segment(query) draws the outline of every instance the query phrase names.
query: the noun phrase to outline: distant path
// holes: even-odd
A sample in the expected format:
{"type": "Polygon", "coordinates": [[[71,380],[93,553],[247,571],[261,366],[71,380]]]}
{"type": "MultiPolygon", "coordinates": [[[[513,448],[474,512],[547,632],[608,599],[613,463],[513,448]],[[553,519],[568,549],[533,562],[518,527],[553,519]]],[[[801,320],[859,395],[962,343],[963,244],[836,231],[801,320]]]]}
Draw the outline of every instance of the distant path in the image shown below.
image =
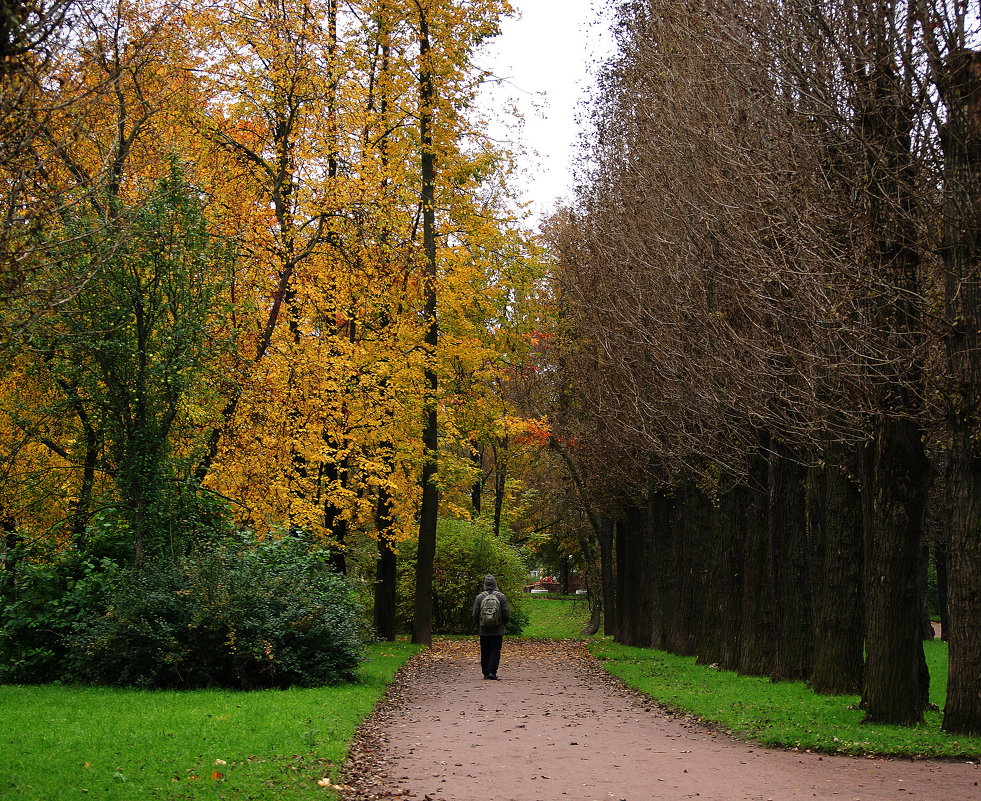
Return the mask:
{"type": "Polygon", "coordinates": [[[499,682],[482,680],[474,641],[440,643],[411,661],[393,687],[390,698],[362,728],[347,769],[348,801],[398,797],[435,801],[671,801],[696,798],[703,801],[981,801],[981,767],[967,763],[887,760],[828,756],[767,749],[731,739],[696,722],[670,716],[610,679],[582,645],[575,643],[527,643],[505,640],[499,682]]]}

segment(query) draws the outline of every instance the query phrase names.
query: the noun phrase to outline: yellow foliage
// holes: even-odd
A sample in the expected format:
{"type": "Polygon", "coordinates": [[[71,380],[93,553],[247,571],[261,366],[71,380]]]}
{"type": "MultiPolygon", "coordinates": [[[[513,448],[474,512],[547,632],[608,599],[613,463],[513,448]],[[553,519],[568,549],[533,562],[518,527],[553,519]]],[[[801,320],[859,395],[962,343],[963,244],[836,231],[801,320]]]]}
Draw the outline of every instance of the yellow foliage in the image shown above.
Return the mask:
{"type": "MultiPolygon", "coordinates": [[[[527,422],[504,392],[536,345],[542,258],[516,223],[504,187],[510,163],[476,126],[469,107],[479,81],[471,56],[511,7],[501,0],[283,0],[273,4],[233,0],[166,6],[137,0],[105,4],[51,70],[52,85],[77,100],[53,115],[45,177],[47,198],[97,187],[138,203],[175,153],[206,196],[212,233],[235,250],[213,327],[234,344],[215,353],[208,382],[182,400],[170,450],[188,476],[204,475],[204,486],[232,499],[239,522],[263,531],[286,526],[305,527],[329,543],[343,520],[350,531],[375,532],[375,500],[380,487],[393,497],[397,539],[414,537],[423,451],[420,436],[427,366],[435,368],[440,378],[440,474],[448,514],[468,515],[464,497],[481,470],[473,461],[473,442],[521,438],[545,424],[527,422]],[[417,76],[424,65],[436,77],[433,142],[437,163],[437,246],[440,346],[431,354],[424,341],[417,76]],[[425,65],[420,62],[417,23],[424,13],[433,43],[425,65]]],[[[7,496],[18,498],[9,508],[39,529],[69,515],[79,493],[80,420],[69,412],[55,427],[29,399],[31,390],[48,397],[65,391],[43,376],[43,358],[33,353],[9,371],[1,385],[7,496]]]]}

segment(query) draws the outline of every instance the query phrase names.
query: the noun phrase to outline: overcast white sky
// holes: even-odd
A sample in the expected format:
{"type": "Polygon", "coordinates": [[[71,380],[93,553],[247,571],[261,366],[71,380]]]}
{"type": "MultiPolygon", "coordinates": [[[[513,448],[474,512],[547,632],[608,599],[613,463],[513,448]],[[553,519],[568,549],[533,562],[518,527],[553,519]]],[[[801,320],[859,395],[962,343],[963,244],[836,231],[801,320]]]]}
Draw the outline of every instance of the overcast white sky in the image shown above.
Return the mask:
{"type": "Polygon", "coordinates": [[[611,46],[607,27],[600,13],[601,0],[510,0],[520,16],[504,20],[501,35],[488,44],[478,63],[505,81],[501,85],[484,93],[485,114],[492,123],[492,134],[533,151],[521,163],[525,171],[525,191],[536,219],[543,218],[569,191],[578,130],[576,121],[577,107],[591,84],[595,64],[609,52],[611,46]],[[507,117],[500,111],[511,104],[516,105],[524,118],[522,127],[508,129],[493,121],[507,117]]]}

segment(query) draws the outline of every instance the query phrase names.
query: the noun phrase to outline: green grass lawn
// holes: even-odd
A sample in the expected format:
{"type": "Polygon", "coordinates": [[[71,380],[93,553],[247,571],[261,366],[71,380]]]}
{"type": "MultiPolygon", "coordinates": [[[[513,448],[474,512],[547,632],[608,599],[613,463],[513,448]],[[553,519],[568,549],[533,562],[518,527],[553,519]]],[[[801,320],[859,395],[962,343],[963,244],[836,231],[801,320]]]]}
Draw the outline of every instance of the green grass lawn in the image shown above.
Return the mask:
{"type": "Polygon", "coordinates": [[[522,598],[522,606],[529,616],[529,622],[522,631],[522,636],[532,638],[546,638],[561,639],[578,638],[589,619],[589,611],[584,599],[575,601],[564,598],[541,597],[528,595],[522,598]]]}
{"type": "Polygon", "coordinates": [[[360,684],[329,688],[253,692],[213,691],[168,692],[57,686],[0,686],[0,797],[6,801],[68,801],[97,798],[111,801],[245,799],[252,801],[282,801],[332,797],[316,782],[325,777],[335,779],[356,726],[372,709],[399,666],[418,648],[405,643],[385,643],[371,646],[360,684]]]}

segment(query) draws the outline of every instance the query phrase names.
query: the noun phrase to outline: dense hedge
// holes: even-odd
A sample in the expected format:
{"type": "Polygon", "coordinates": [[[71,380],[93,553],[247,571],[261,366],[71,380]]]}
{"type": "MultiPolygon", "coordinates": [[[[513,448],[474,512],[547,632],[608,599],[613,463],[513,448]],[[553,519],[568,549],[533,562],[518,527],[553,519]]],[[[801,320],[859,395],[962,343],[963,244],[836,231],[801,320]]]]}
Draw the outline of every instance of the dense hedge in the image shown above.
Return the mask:
{"type": "MultiPolygon", "coordinates": [[[[501,591],[507,595],[511,609],[511,619],[507,628],[507,634],[519,635],[529,619],[522,605],[522,591],[527,572],[519,551],[491,533],[482,520],[470,521],[442,518],[438,521],[433,590],[433,634],[469,634],[477,632],[472,617],[472,607],[475,597],[483,588],[484,577],[488,574],[494,575],[501,591]]],[[[406,543],[400,551],[398,589],[398,623],[404,631],[410,631],[413,612],[416,556],[414,543],[406,543]]]]}
{"type": "Polygon", "coordinates": [[[324,685],[356,680],[362,648],[358,630],[359,612],[347,581],[331,572],[323,560],[303,541],[287,538],[258,541],[246,534],[199,547],[184,557],[158,561],[135,571],[104,564],[74,582],[51,579],[69,560],[44,567],[20,568],[0,607],[0,681],[48,681],[54,678],[126,686],[182,688],[213,686],[244,688],[324,685]]]}

